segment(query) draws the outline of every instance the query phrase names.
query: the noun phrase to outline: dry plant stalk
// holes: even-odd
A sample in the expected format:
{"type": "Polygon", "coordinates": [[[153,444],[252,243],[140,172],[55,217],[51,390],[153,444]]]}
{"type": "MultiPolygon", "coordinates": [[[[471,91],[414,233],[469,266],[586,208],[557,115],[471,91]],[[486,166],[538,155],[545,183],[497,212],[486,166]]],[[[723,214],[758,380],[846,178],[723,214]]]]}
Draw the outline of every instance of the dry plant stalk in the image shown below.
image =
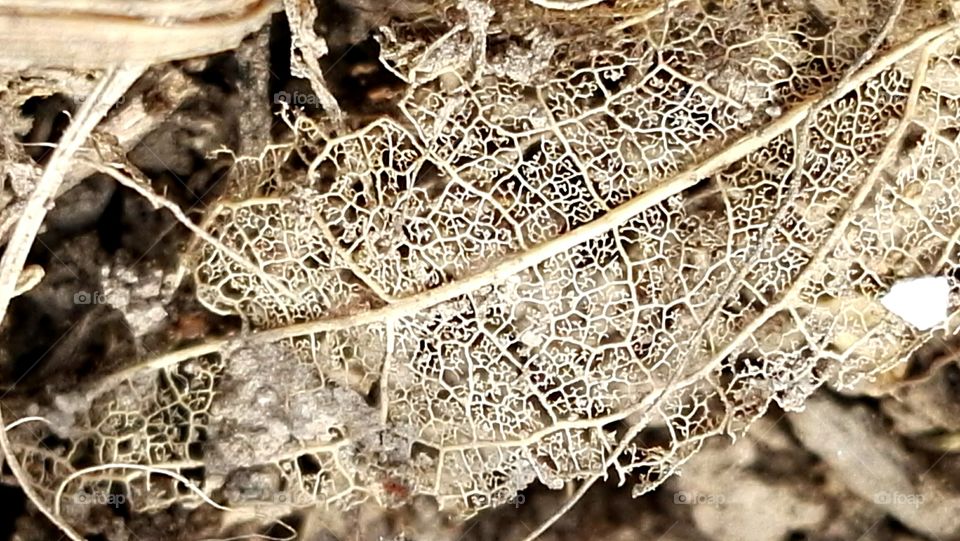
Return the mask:
{"type": "Polygon", "coordinates": [[[0,0],[0,67],[7,69],[21,69],[39,66],[61,66],[75,69],[92,68],[108,68],[122,64],[145,65],[205,55],[234,48],[248,34],[260,28],[271,14],[280,7],[276,0],[218,0],[211,2],[200,2],[193,0],[44,0],[38,1],[0,0]]]}
{"type": "MultiPolygon", "coordinates": [[[[464,515],[507,502],[534,481],[555,488],[612,475],[641,495],[657,487],[713,436],[739,437],[772,404],[794,411],[821,385],[849,386],[899,363],[932,337],[957,333],[960,220],[960,22],[930,0],[778,3],[628,1],[606,4],[468,0],[439,3],[433,15],[394,21],[381,30],[382,61],[409,85],[394,114],[347,133],[341,123],[297,119],[295,144],[268,149],[234,181],[235,191],[208,216],[190,259],[199,300],[215,313],[241,316],[251,330],[242,336],[214,338],[125,368],[83,390],[84,408],[40,413],[57,420],[44,428],[71,443],[65,450],[42,449],[33,433],[16,427],[9,435],[33,490],[65,520],[78,525],[87,511],[76,499],[121,482],[135,512],[208,503],[276,512],[319,504],[348,507],[368,499],[394,506],[417,494],[433,497],[443,509],[464,515]],[[878,300],[897,280],[924,275],[946,276],[951,286],[950,315],[933,331],[920,331],[883,309],[878,300]],[[305,174],[282,166],[297,151],[310,158],[305,174]]],[[[114,175],[162,207],[170,204],[115,167],[114,175]]]]}

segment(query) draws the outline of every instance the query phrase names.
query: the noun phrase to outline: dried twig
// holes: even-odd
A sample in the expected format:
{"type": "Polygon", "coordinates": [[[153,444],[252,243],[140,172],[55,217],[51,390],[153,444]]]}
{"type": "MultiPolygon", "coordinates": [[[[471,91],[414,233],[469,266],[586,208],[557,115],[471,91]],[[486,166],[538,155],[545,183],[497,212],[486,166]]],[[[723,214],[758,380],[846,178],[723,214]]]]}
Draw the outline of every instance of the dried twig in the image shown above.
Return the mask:
{"type": "Polygon", "coordinates": [[[338,103],[328,89],[318,60],[326,55],[328,51],[326,42],[314,32],[313,26],[317,16],[317,9],[312,0],[283,0],[292,35],[291,52],[291,73],[295,76],[308,79],[324,110],[336,121],[342,120],[342,112],[338,103]]]}
{"type": "Polygon", "coordinates": [[[20,0],[0,0],[0,67],[19,69],[37,66],[62,66],[76,69],[87,68],[105,68],[122,64],[150,64],[205,55],[233,48],[249,33],[258,29],[280,5],[274,0],[246,0],[239,2],[218,1],[211,6],[203,3],[184,0],[166,0],[162,2],[121,2],[117,0],[90,0],[76,3],[59,0],[39,3],[20,0]]]}
{"type": "Polygon", "coordinates": [[[256,155],[269,145],[271,138],[271,129],[274,122],[269,102],[264,101],[269,95],[270,72],[269,61],[269,41],[270,25],[268,24],[258,32],[242,43],[237,52],[240,68],[245,84],[240,85],[239,91],[242,110],[247,113],[239,116],[240,130],[239,153],[242,155],[256,155]]]}
{"type": "MultiPolygon", "coordinates": [[[[128,98],[127,104],[94,129],[93,136],[104,135],[116,140],[116,146],[124,152],[130,151],[141,141],[143,137],[157,128],[161,124],[188,99],[199,92],[198,87],[179,69],[173,66],[165,66],[157,76],[157,81],[155,85],[159,92],[150,96],[142,93],[128,98]]],[[[95,172],[95,168],[84,162],[80,162],[68,171],[57,195],[62,194],[95,172]]]]}

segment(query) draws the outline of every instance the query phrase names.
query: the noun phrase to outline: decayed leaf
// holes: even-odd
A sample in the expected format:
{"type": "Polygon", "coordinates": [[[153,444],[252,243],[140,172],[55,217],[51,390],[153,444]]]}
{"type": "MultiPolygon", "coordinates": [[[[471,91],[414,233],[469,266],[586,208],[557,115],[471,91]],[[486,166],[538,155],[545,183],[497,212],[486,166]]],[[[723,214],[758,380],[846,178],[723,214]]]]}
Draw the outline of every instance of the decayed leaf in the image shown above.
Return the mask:
{"type": "MultiPolygon", "coordinates": [[[[31,434],[16,432],[24,463],[48,498],[70,496],[122,477],[135,510],[201,501],[174,479],[142,470],[83,471],[84,465],[129,463],[191,474],[199,487],[232,505],[396,503],[412,495],[431,495],[446,509],[465,514],[505,502],[535,480],[554,488],[611,472],[641,493],[654,489],[713,435],[738,436],[773,403],[794,411],[824,381],[847,386],[903,360],[930,337],[891,314],[878,302],[894,282],[916,276],[945,276],[955,292],[960,221],[960,102],[948,73],[960,62],[955,20],[926,2],[907,3],[902,14],[885,2],[808,3],[690,2],[620,2],[552,12],[526,1],[446,4],[431,18],[394,22],[382,35],[383,59],[410,84],[395,113],[346,134],[300,119],[301,142],[311,159],[305,176],[279,166],[289,150],[273,149],[238,184],[238,199],[225,201],[206,222],[218,244],[204,244],[195,255],[197,296],[211,311],[240,315],[254,330],[239,338],[212,341],[131,367],[86,394],[91,403],[52,428],[70,445],[59,451],[28,444],[31,434]],[[891,16],[897,20],[875,56],[865,55],[891,16]]],[[[957,332],[956,298],[939,332],[957,332]]]]}

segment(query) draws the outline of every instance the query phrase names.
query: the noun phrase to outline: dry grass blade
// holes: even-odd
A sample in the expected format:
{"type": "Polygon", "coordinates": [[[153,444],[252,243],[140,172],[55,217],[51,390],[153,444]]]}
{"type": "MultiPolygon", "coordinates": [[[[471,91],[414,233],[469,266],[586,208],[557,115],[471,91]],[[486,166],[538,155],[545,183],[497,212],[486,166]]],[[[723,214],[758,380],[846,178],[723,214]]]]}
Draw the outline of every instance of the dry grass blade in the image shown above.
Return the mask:
{"type": "Polygon", "coordinates": [[[251,0],[213,4],[221,10],[215,11],[201,3],[185,1],[120,3],[109,0],[105,2],[91,1],[72,3],[67,7],[62,3],[0,2],[0,66],[10,69],[59,66],[77,69],[109,67],[122,64],[145,65],[205,55],[233,48],[248,34],[260,28],[280,4],[274,0],[251,0]],[[121,4],[129,6],[120,12],[121,4]]]}

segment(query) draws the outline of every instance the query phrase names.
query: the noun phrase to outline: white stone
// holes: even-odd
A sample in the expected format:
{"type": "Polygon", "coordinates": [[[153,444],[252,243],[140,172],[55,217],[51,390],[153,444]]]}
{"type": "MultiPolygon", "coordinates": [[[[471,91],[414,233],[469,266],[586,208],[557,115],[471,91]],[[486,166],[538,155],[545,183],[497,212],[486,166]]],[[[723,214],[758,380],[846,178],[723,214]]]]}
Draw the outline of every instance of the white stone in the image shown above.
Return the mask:
{"type": "Polygon", "coordinates": [[[528,347],[535,348],[541,346],[545,341],[543,337],[536,333],[527,331],[520,336],[520,340],[524,345],[528,347]]]}
{"type": "Polygon", "coordinates": [[[928,330],[942,323],[947,318],[949,305],[949,283],[946,277],[926,276],[901,280],[894,284],[886,295],[879,300],[884,307],[919,330],[923,331],[928,330]]]}

